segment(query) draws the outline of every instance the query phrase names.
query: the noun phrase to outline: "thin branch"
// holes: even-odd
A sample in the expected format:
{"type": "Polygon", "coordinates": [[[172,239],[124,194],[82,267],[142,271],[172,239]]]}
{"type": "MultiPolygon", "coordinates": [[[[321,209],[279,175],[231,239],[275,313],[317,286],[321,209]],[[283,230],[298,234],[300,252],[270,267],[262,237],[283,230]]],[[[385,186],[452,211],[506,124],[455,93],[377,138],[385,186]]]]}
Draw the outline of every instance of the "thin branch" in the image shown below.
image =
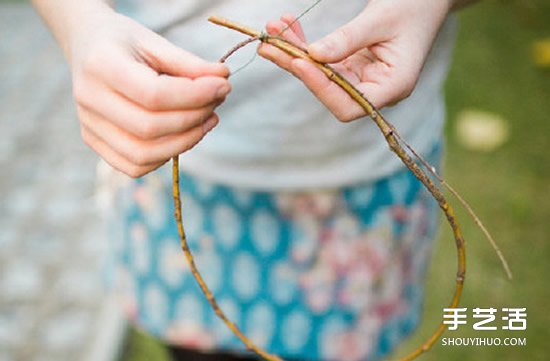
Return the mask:
{"type": "Polygon", "coordinates": [[[219,62],[223,63],[232,55],[237,51],[242,48],[251,43],[259,39],[259,37],[250,37],[231,48],[225,55],[220,58],[219,62]]]}
{"type": "MultiPolygon", "coordinates": [[[[406,166],[420,181],[432,195],[445,215],[453,233],[457,252],[457,271],[455,283],[455,290],[449,308],[456,308],[459,304],[464,284],[466,269],[466,262],[465,243],[459,223],[454,211],[439,188],[435,185],[431,178],[425,173],[400,145],[397,136],[397,132],[394,126],[386,120],[383,116],[363,94],[341,75],[328,65],[318,62],[312,58],[303,50],[286,40],[277,37],[263,36],[260,40],[274,46],[294,57],[306,60],[313,64],[319,69],[332,81],[338,85],[345,91],[360,105],[376,124],[384,136],[390,148],[401,160],[406,166]]],[[[442,321],[433,334],[418,348],[399,361],[406,361],[412,360],[429,350],[445,330],[445,326],[442,321]]],[[[260,37],[260,32],[251,28],[221,17],[210,17],[209,21],[221,26],[236,30],[252,37],[260,37]]]]}
{"type": "MultiPolygon", "coordinates": [[[[457,271],[455,283],[455,290],[449,308],[456,308],[459,304],[464,284],[466,269],[466,260],[465,243],[460,226],[453,209],[439,188],[400,144],[404,144],[429,172],[461,202],[492,244],[502,261],[507,274],[511,277],[511,273],[505,260],[489,233],[470,207],[459,194],[438,175],[434,168],[407,144],[400,136],[393,125],[385,119],[366,97],[341,75],[328,65],[316,61],[309,56],[305,50],[277,36],[271,36],[241,24],[219,17],[209,17],[211,22],[243,33],[251,37],[233,48],[222,58],[223,62],[236,51],[242,47],[256,40],[268,43],[282,50],[293,57],[304,59],[310,62],[320,69],[329,79],[338,85],[352,97],[364,110],[376,124],[384,136],[390,148],[419,180],[432,195],[445,215],[453,234],[457,251],[457,271]]],[[[238,336],[248,349],[254,351],[261,357],[270,361],[281,361],[281,359],[264,351],[252,343],[238,328],[234,323],[229,320],[218,306],[214,298],[197,269],[186,241],[181,215],[181,203],[179,191],[179,170],[178,157],[173,157],[173,193],[175,208],[175,215],[183,251],[190,265],[192,273],[215,312],[232,331],[238,336]]],[[[445,325],[441,322],[433,334],[420,346],[411,353],[400,359],[400,361],[411,361],[429,350],[445,330],[445,325]]]]}
{"type": "Polygon", "coordinates": [[[396,133],[398,139],[421,163],[454,197],[460,202],[474,222],[481,230],[489,242],[496,253],[509,280],[513,280],[513,275],[510,267],[505,257],[494,239],[481,220],[467,201],[448,183],[444,179],[436,170],[435,167],[431,166],[428,161],[424,158],[398,134],[396,133]]]}
{"type": "Polygon", "coordinates": [[[237,337],[241,340],[248,350],[252,351],[264,359],[270,361],[284,361],[277,356],[268,353],[257,346],[244,335],[237,325],[228,319],[228,318],[218,305],[212,293],[206,284],[197,267],[187,241],[183,225],[182,216],[182,206],[180,193],[179,174],[179,156],[172,157],[173,165],[172,163],[173,190],[172,190],[175,209],[174,214],[176,221],[181,247],[190,267],[192,274],[206,298],[216,314],[237,337]]]}

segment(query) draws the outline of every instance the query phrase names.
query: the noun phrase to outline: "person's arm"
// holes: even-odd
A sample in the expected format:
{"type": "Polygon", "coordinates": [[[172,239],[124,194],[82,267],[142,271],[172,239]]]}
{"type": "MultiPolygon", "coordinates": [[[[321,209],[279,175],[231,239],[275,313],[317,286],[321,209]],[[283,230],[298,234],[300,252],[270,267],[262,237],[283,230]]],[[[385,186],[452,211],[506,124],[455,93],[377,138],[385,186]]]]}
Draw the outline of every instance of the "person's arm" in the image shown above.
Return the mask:
{"type": "Polygon", "coordinates": [[[83,0],[79,1],[63,0],[32,0],[33,6],[46,23],[61,47],[67,59],[70,60],[70,45],[72,36],[75,35],[77,30],[83,31],[83,29],[93,22],[95,17],[100,17],[112,12],[109,1],[103,0],[83,0]]]}
{"type": "Polygon", "coordinates": [[[61,46],[71,68],[73,88],[84,141],[112,166],[133,177],[141,176],[157,168],[173,156],[189,149],[201,140],[205,134],[217,124],[218,118],[214,111],[230,91],[228,80],[228,69],[222,64],[208,62],[172,44],[165,39],[134,21],[114,11],[105,0],[33,0],[33,4],[51,30],[61,46]]]}
{"type": "MultiPolygon", "coordinates": [[[[334,68],[349,80],[379,108],[396,103],[410,95],[414,88],[429,52],[440,28],[450,11],[473,1],[469,0],[370,0],[365,8],[356,18],[319,40],[307,45],[300,24],[291,16],[284,16],[278,21],[269,22],[266,28],[270,34],[277,35],[290,24],[293,26],[282,34],[293,42],[307,49],[310,55],[318,61],[332,64],[334,68]]],[[[365,116],[364,111],[345,92],[332,82],[318,69],[306,60],[295,59],[272,46],[262,44],[259,50],[260,54],[298,77],[340,121],[349,121],[365,116]]]]}

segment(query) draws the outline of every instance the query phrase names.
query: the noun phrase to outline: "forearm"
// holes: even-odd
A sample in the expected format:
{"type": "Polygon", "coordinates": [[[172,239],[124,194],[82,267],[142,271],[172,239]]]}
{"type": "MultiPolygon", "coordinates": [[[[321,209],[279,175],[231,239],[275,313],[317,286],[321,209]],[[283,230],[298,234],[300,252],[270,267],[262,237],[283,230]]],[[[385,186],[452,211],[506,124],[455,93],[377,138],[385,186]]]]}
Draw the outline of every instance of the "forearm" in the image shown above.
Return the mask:
{"type": "Polygon", "coordinates": [[[110,4],[111,0],[81,0],[77,1],[71,0],[31,0],[34,7],[50,29],[70,63],[71,57],[71,53],[70,49],[74,38],[79,30],[91,25],[92,24],[89,20],[100,14],[104,14],[107,11],[111,11],[110,4]]]}

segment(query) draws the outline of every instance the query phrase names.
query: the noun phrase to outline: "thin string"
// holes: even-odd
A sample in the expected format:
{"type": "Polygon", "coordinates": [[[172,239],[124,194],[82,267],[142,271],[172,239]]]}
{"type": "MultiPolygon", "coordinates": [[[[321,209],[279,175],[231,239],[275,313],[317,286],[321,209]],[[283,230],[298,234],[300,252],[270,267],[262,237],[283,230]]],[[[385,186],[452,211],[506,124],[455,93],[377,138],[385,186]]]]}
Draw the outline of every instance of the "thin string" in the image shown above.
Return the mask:
{"type": "MultiPolygon", "coordinates": [[[[264,32],[261,35],[256,37],[252,37],[246,40],[239,43],[231,49],[221,58],[220,58],[219,62],[224,63],[225,63],[227,59],[237,51],[242,48],[251,43],[259,39],[261,40],[263,36],[265,36],[264,32]]],[[[257,53],[258,52],[255,52],[253,57],[247,61],[244,65],[240,67],[236,70],[229,75],[232,76],[236,74],[248,66],[256,59],[257,53]]]]}
{"type": "MultiPolygon", "coordinates": [[[[316,0],[315,2],[303,11],[289,24],[280,31],[275,37],[280,37],[283,33],[289,29],[303,17],[322,2],[324,0],[316,0]]],[[[235,75],[249,66],[256,60],[257,56],[257,52],[255,52],[253,56],[243,65],[241,66],[233,72],[231,72],[230,77],[235,75]]],[[[256,40],[260,40],[268,34],[263,32],[260,36],[256,38],[252,38],[252,40],[243,45],[243,46],[248,44],[256,40]]],[[[226,54],[221,62],[225,62],[228,56],[226,54]]],[[[231,55],[234,51],[230,51],[231,55]]]]}
{"type": "Polygon", "coordinates": [[[319,5],[322,0],[317,0],[311,5],[296,17],[296,19],[295,19],[277,34],[277,36],[280,36],[292,26],[296,23],[304,16],[308,13],[314,8],[318,5],[319,5]]]}
{"type": "MultiPolygon", "coordinates": [[[[231,72],[230,77],[234,76],[235,75],[249,66],[256,60],[257,56],[257,52],[255,52],[253,56],[243,65],[241,66],[233,72],[231,72]]],[[[259,38],[258,39],[254,39],[254,40],[258,40],[259,38]]]]}

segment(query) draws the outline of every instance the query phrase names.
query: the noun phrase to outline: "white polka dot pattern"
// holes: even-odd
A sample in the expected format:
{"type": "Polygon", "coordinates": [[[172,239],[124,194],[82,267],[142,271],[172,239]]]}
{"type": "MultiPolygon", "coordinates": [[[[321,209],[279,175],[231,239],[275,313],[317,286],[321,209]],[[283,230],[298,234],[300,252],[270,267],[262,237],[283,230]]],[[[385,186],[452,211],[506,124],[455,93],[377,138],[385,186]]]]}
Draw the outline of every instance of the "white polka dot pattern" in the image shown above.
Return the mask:
{"type": "Polygon", "coordinates": [[[198,240],[202,236],[203,228],[203,223],[204,217],[202,208],[198,206],[197,202],[186,194],[184,193],[182,197],[182,217],[185,227],[185,232],[188,239],[191,242],[198,240]]]}
{"type": "Polygon", "coordinates": [[[331,316],[326,319],[318,333],[318,340],[319,348],[322,354],[328,359],[338,359],[338,348],[335,341],[338,336],[346,331],[347,325],[340,316],[331,316]]]}
{"type": "Polygon", "coordinates": [[[204,311],[203,302],[192,295],[184,295],[178,302],[176,306],[176,318],[181,321],[186,322],[193,322],[197,324],[202,324],[204,321],[204,311]]]}
{"type": "Polygon", "coordinates": [[[393,178],[391,182],[388,182],[389,190],[393,198],[393,203],[400,205],[405,204],[407,193],[409,189],[409,185],[410,179],[407,173],[401,173],[393,178]]]}
{"type": "Polygon", "coordinates": [[[144,310],[146,318],[150,324],[153,329],[160,329],[166,323],[168,314],[168,303],[167,296],[160,287],[159,285],[153,284],[149,284],[144,291],[144,310]]]}
{"type": "Polygon", "coordinates": [[[219,255],[211,250],[202,251],[196,252],[195,259],[196,259],[196,263],[206,283],[212,292],[216,293],[222,285],[223,277],[223,265],[219,255]]]}
{"type": "Polygon", "coordinates": [[[311,330],[311,321],[307,313],[301,310],[294,310],[283,319],[281,329],[281,338],[283,343],[290,352],[297,352],[304,347],[309,338],[311,330]]]}
{"type": "Polygon", "coordinates": [[[251,338],[262,347],[264,347],[269,344],[273,335],[276,318],[274,309],[269,303],[260,301],[253,306],[248,312],[248,315],[245,324],[245,326],[251,338]]]}
{"type": "Polygon", "coordinates": [[[292,301],[293,298],[298,291],[298,287],[297,280],[298,274],[290,264],[288,261],[280,261],[270,266],[270,278],[269,282],[271,295],[274,301],[279,305],[285,305],[292,301]]]}
{"type": "Polygon", "coordinates": [[[238,205],[243,208],[247,208],[252,205],[253,199],[254,198],[252,193],[245,189],[238,188],[233,190],[233,197],[238,205]]]}
{"type": "MultiPolygon", "coordinates": [[[[240,309],[233,299],[227,298],[221,298],[218,302],[221,309],[222,309],[229,319],[233,321],[236,325],[241,325],[240,309]]],[[[216,318],[215,323],[214,332],[217,340],[221,343],[228,342],[234,338],[233,333],[229,329],[220,319],[216,318]]]]}
{"type": "Polygon", "coordinates": [[[258,251],[264,256],[268,256],[276,249],[278,241],[280,237],[279,232],[279,224],[273,215],[264,210],[255,213],[252,218],[251,225],[251,236],[253,244],[258,251]]]}
{"type": "Polygon", "coordinates": [[[159,251],[159,259],[163,260],[158,264],[159,270],[159,274],[166,285],[167,285],[171,288],[175,288],[180,285],[184,277],[187,273],[187,265],[181,250],[179,243],[176,239],[166,239],[162,241],[159,251]]]}
{"type": "Polygon", "coordinates": [[[210,182],[206,181],[202,181],[195,184],[197,191],[198,195],[199,195],[203,198],[208,198],[213,195],[214,191],[214,185],[210,182]]]}
{"type": "Polygon", "coordinates": [[[250,300],[256,296],[260,285],[259,282],[259,276],[260,268],[254,257],[249,252],[241,252],[235,258],[232,274],[232,284],[237,295],[244,300],[250,300]]]}
{"type": "MultiPolygon", "coordinates": [[[[197,266],[221,307],[246,335],[270,352],[298,359],[328,359],[353,360],[376,359],[392,350],[393,345],[414,328],[422,302],[421,286],[435,228],[427,219],[433,215],[426,198],[420,197],[419,186],[412,175],[397,174],[391,178],[372,184],[365,184],[327,192],[285,192],[284,195],[233,189],[215,184],[205,184],[184,175],[182,179],[184,223],[197,266]]],[[[239,341],[214,314],[191,275],[182,255],[173,223],[149,218],[161,202],[168,202],[167,198],[155,198],[158,184],[154,182],[136,183],[131,196],[137,205],[125,215],[124,242],[120,252],[127,270],[126,291],[138,294],[138,298],[129,298],[129,311],[145,329],[155,335],[184,345],[217,349],[244,349],[239,341]]]]}
{"type": "Polygon", "coordinates": [[[234,210],[224,203],[219,203],[214,209],[212,214],[214,225],[214,232],[216,233],[216,237],[225,248],[227,250],[234,248],[238,239],[241,235],[241,222],[234,210]]]}
{"type": "Polygon", "coordinates": [[[366,185],[364,186],[360,186],[351,190],[350,197],[350,202],[353,206],[358,207],[363,207],[367,206],[370,202],[374,194],[374,188],[370,185],[366,185]]]}

